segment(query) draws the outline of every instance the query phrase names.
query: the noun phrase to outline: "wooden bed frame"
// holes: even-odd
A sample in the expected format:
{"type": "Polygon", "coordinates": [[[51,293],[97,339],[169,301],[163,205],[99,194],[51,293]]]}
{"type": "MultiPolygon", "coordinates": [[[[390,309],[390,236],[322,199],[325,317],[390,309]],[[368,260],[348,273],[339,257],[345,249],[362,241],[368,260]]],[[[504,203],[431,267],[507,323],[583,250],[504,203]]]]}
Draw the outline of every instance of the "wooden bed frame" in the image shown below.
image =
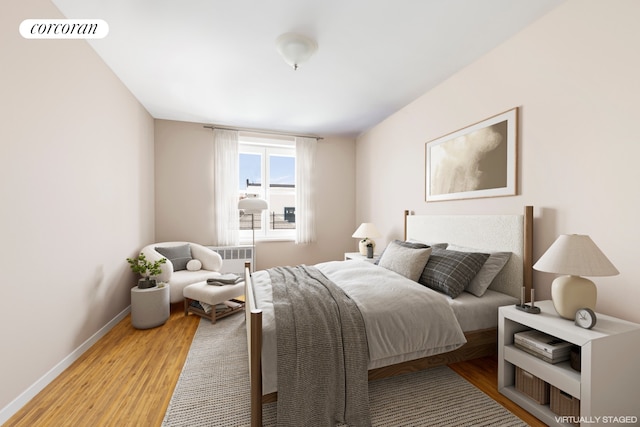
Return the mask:
{"type": "MultiPolygon", "coordinates": [[[[245,292],[246,304],[245,308],[251,391],[251,426],[257,427],[262,425],[262,405],[268,403],[277,401],[277,391],[263,396],[262,371],[262,310],[257,308],[252,285],[250,266],[248,262],[245,266],[245,292]]],[[[370,370],[368,376],[370,380],[379,379],[411,372],[415,372],[429,368],[491,355],[497,353],[497,328],[464,332],[468,343],[453,351],[370,370]]],[[[523,294],[529,297],[532,285],[532,278],[533,206],[526,206],[523,217],[522,256],[522,285],[525,289],[523,294]]],[[[405,239],[418,237],[408,234],[409,222],[416,216],[411,216],[409,211],[405,211],[404,222],[405,239]]],[[[519,298],[521,286],[516,286],[520,289],[511,288],[508,293],[519,298]]],[[[465,242],[451,241],[450,243],[479,247],[465,242]]],[[[447,241],[435,236],[436,241],[447,241]]],[[[433,218],[435,217],[426,215],[419,217],[433,218]]],[[[473,216],[472,221],[481,217],[473,216]]],[[[455,216],[460,219],[465,216],[455,216]]]]}

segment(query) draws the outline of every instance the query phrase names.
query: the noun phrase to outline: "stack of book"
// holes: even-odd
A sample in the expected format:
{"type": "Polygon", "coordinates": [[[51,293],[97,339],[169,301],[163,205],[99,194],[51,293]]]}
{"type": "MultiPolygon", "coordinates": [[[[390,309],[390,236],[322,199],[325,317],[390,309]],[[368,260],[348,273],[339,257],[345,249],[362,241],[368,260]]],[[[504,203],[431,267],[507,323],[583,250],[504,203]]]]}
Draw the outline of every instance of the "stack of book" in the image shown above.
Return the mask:
{"type": "MultiPolygon", "coordinates": [[[[217,314],[225,312],[231,309],[236,309],[242,306],[242,303],[232,300],[227,301],[222,302],[224,303],[219,303],[215,305],[215,313],[217,314]]],[[[210,304],[202,302],[194,301],[190,304],[193,306],[201,309],[207,314],[211,314],[214,307],[210,304]]]]}
{"type": "Polygon", "coordinates": [[[570,356],[570,351],[572,344],[552,336],[536,330],[531,330],[514,334],[514,345],[518,348],[549,363],[553,364],[568,360],[570,356]]]}

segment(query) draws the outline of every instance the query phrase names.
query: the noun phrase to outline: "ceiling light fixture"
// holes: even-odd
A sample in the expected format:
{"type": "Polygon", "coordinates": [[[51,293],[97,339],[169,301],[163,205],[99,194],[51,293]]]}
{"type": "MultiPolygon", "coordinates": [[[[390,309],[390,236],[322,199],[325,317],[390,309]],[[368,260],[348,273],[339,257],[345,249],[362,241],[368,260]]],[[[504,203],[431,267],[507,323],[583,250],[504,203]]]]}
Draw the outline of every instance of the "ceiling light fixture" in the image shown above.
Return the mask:
{"type": "Polygon", "coordinates": [[[317,49],[317,43],[308,37],[292,32],[283,34],[276,39],[276,48],[287,64],[297,70],[299,65],[303,63],[309,59],[317,49]]]}

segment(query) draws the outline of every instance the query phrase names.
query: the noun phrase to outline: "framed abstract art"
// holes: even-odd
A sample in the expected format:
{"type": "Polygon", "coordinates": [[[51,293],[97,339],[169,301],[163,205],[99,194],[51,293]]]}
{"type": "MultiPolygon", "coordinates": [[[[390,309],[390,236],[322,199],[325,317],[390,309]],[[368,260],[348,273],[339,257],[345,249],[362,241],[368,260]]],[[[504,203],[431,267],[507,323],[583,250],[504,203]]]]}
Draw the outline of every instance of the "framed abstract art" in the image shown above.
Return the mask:
{"type": "Polygon", "coordinates": [[[425,197],[427,202],[475,198],[516,195],[517,161],[518,108],[515,108],[426,143],[426,186],[425,197]]]}

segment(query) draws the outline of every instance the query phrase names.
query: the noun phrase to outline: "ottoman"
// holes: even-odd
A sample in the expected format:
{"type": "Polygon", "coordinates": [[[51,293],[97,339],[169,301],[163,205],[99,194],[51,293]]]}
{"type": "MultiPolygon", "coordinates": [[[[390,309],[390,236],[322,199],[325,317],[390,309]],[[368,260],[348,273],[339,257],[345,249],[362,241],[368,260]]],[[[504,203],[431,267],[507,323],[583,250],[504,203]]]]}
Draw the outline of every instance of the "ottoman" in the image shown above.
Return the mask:
{"type": "Polygon", "coordinates": [[[212,324],[218,319],[240,311],[244,308],[244,301],[236,299],[244,294],[244,282],[228,285],[211,285],[204,281],[185,287],[183,291],[185,316],[192,313],[211,320],[212,324]],[[205,304],[204,306],[191,304],[195,301],[205,304]],[[210,311],[205,309],[210,307],[210,311]]]}

